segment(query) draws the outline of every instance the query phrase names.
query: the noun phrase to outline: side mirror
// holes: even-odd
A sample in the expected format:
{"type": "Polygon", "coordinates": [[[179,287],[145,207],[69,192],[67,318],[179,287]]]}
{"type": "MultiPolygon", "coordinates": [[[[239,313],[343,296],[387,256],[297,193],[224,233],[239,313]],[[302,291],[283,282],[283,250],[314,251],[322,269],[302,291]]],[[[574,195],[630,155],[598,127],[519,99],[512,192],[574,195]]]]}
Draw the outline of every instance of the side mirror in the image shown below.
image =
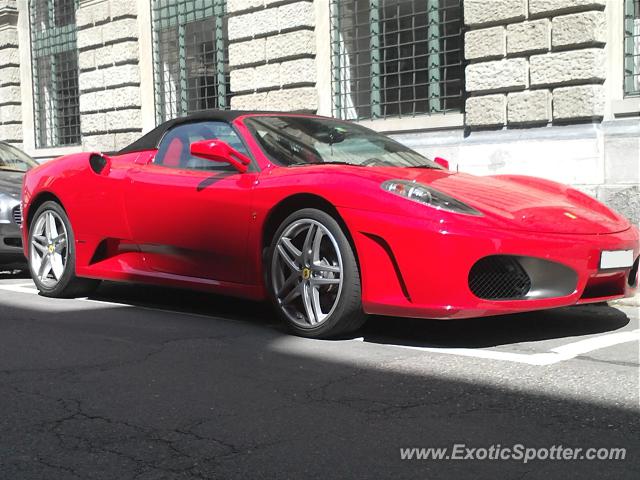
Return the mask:
{"type": "Polygon", "coordinates": [[[246,172],[251,162],[250,158],[234,149],[230,145],[223,141],[219,140],[202,140],[190,144],[190,151],[191,155],[204,159],[216,162],[227,163],[232,165],[241,173],[246,172]]]}
{"type": "Polygon", "coordinates": [[[448,170],[450,169],[449,161],[441,157],[435,157],[434,160],[434,162],[448,170]]]}

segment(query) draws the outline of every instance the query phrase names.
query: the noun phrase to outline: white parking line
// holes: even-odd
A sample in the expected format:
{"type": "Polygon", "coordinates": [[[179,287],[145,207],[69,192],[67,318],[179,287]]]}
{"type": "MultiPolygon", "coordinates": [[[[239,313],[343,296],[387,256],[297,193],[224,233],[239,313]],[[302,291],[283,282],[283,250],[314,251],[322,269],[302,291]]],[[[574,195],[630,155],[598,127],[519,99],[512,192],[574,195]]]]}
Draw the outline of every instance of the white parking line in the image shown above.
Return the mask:
{"type": "MultiPolygon", "coordinates": [[[[122,303],[109,300],[97,300],[93,298],[85,297],[76,297],[74,298],[67,298],[63,300],[75,301],[73,300],[90,303],[95,303],[99,305],[104,305],[108,307],[130,307],[157,312],[185,315],[191,317],[195,317],[211,319],[211,316],[203,313],[189,312],[185,312],[178,310],[171,310],[163,308],[153,307],[149,307],[142,305],[134,305],[130,303],[122,303]]],[[[37,295],[39,292],[34,283],[23,283],[15,284],[0,284],[0,290],[5,290],[9,292],[24,293],[31,295],[37,295]]],[[[230,318],[217,315],[216,318],[220,318],[226,320],[233,320],[230,318]]]]}
{"type": "MultiPolygon", "coordinates": [[[[375,343],[382,346],[402,349],[460,356],[511,362],[539,366],[545,366],[562,362],[593,351],[629,342],[640,342],[640,330],[632,330],[601,335],[574,342],[551,349],[549,352],[530,354],[515,353],[479,348],[422,347],[393,344],[375,343]]],[[[19,284],[0,284],[0,290],[26,294],[37,294],[38,292],[33,283],[21,283],[19,284]]],[[[133,306],[133,305],[83,298],[79,300],[116,306],[133,306]]],[[[178,313],[179,312],[156,308],[135,306],[143,309],[164,312],[178,313]]],[[[364,338],[360,337],[349,341],[364,342],[364,338]]],[[[184,312],[188,315],[205,316],[207,315],[184,312]]]]}
{"type": "MultiPolygon", "coordinates": [[[[544,366],[562,362],[593,351],[624,343],[640,341],[640,330],[634,330],[601,335],[560,346],[552,349],[548,353],[524,354],[485,349],[405,346],[396,344],[378,344],[383,346],[412,350],[478,358],[512,362],[538,366],[544,366]]],[[[362,337],[358,339],[358,341],[365,341],[362,337]]]]}
{"type": "Polygon", "coordinates": [[[37,294],[38,292],[34,284],[32,283],[27,283],[23,284],[4,284],[0,285],[1,290],[9,291],[18,293],[37,294]]]}
{"type": "MultiPolygon", "coordinates": [[[[123,303],[112,301],[106,301],[93,299],[86,297],[77,297],[72,299],[64,299],[71,301],[80,301],[108,306],[111,307],[133,307],[138,309],[165,313],[174,314],[178,313],[182,315],[211,319],[211,315],[202,314],[193,312],[182,312],[178,310],[174,310],[123,303]]],[[[39,292],[33,283],[26,283],[24,284],[0,284],[0,290],[26,294],[37,295],[39,292]]],[[[217,317],[220,318],[227,318],[225,317],[217,317]]]]}

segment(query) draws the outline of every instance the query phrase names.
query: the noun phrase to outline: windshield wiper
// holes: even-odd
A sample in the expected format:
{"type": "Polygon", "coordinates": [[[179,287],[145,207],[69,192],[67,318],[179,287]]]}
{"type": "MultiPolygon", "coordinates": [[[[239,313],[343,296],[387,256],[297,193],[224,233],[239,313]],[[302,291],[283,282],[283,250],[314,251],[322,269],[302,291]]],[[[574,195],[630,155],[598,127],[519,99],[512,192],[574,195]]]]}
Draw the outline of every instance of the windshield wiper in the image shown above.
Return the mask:
{"type": "Polygon", "coordinates": [[[24,171],[22,170],[9,168],[7,167],[1,167],[0,165],[0,171],[8,171],[13,172],[24,173],[24,171]]]}

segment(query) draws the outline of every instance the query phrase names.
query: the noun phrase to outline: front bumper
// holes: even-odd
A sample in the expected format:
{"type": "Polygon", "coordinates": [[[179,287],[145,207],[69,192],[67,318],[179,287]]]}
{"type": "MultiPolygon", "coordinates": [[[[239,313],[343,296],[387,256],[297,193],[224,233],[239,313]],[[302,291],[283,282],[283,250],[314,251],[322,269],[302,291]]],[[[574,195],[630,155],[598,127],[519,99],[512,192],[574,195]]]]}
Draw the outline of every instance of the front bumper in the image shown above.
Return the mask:
{"type": "Polygon", "coordinates": [[[637,289],[637,271],[633,274],[630,268],[603,271],[599,270],[600,253],[604,250],[632,250],[636,265],[640,249],[638,231],[635,226],[623,232],[601,235],[545,234],[520,231],[442,227],[424,220],[352,209],[341,209],[341,213],[347,224],[356,245],[362,278],[363,309],[369,314],[441,319],[465,318],[530,311],[586,303],[606,301],[633,295],[637,289]],[[493,255],[505,255],[541,259],[563,265],[575,272],[575,288],[567,294],[542,298],[488,300],[477,297],[469,287],[469,273],[478,260],[493,255]]]}
{"type": "Polygon", "coordinates": [[[26,263],[22,246],[22,236],[20,226],[21,222],[20,207],[20,203],[17,199],[9,202],[3,202],[0,206],[0,265],[14,265],[26,263]]]}

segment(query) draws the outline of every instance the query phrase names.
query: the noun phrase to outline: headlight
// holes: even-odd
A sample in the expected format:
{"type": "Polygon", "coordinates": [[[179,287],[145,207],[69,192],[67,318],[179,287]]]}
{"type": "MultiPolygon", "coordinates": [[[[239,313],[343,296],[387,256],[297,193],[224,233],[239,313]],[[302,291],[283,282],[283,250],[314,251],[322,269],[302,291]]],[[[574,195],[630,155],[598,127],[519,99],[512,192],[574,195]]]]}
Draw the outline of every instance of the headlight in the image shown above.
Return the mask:
{"type": "Polygon", "coordinates": [[[8,208],[10,203],[12,203],[12,198],[8,195],[1,192],[0,193],[0,210],[5,209],[3,208],[8,208]]]}
{"type": "Polygon", "coordinates": [[[382,183],[381,188],[386,191],[419,203],[425,204],[434,208],[446,211],[463,214],[481,216],[482,213],[460,201],[446,194],[425,185],[410,181],[397,179],[398,180],[389,180],[382,183]]]}
{"type": "Polygon", "coordinates": [[[5,193],[0,193],[0,223],[9,223],[11,214],[11,210],[14,204],[14,199],[8,195],[4,194],[5,193]]]}

